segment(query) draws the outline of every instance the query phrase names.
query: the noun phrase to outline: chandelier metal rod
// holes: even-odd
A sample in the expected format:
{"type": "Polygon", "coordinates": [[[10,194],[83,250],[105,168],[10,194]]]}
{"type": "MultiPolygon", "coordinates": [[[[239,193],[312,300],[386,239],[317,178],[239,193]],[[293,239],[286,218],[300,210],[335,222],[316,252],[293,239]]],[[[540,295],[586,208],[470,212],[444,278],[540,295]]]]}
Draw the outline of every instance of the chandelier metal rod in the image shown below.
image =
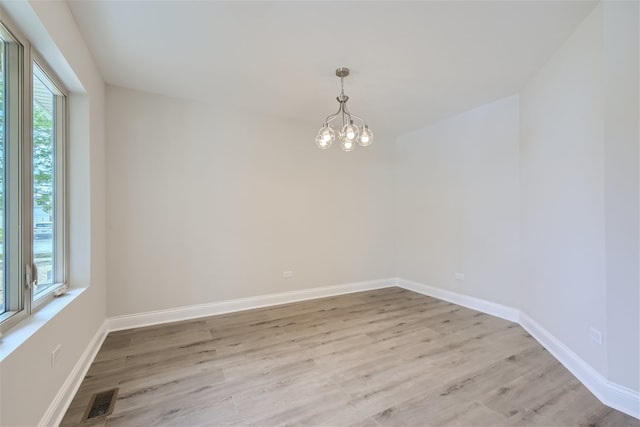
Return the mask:
{"type": "Polygon", "coordinates": [[[325,119],[324,124],[326,125],[330,122],[334,120],[339,117],[342,111],[342,109],[340,106],[338,110],[336,113],[329,116],[325,119]]]}
{"type": "MultiPolygon", "coordinates": [[[[332,121],[343,113],[342,115],[345,115],[349,117],[349,121],[356,119],[366,125],[366,121],[362,118],[354,114],[349,111],[346,105],[346,101],[340,102],[340,103],[338,111],[334,114],[327,116],[324,122],[325,125],[332,121]]],[[[343,125],[346,123],[343,116],[343,125]]]]}
{"type": "Polygon", "coordinates": [[[364,120],[350,113],[346,108],[346,101],[339,101],[340,104],[337,112],[327,117],[324,122],[325,125],[339,117],[342,117],[343,125],[347,123],[345,120],[345,115],[349,117],[349,122],[352,121],[352,118],[356,118],[364,123],[364,120]]]}
{"type": "Polygon", "coordinates": [[[354,118],[360,121],[364,124],[366,124],[366,121],[362,118],[354,114],[349,112],[346,105],[346,100],[344,104],[344,109],[349,116],[351,121],[354,118]]]}
{"type": "Polygon", "coordinates": [[[350,122],[351,120],[349,115],[349,121],[347,121],[345,120],[346,112],[344,107],[346,103],[346,101],[344,102],[340,102],[340,108],[342,112],[342,122],[344,127],[344,124],[350,122]]]}

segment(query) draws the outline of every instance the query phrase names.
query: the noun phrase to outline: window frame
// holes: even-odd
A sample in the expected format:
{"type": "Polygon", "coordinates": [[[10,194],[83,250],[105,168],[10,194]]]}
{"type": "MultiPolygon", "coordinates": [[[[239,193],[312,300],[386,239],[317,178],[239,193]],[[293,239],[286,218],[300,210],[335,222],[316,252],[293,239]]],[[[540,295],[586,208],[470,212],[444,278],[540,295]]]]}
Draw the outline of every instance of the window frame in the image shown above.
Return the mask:
{"type": "MultiPolygon", "coordinates": [[[[54,175],[53,179],[54,215],[53,228],[54,256],[54,281],[52,285],[40,294],[36,295],[34,285],[31,286],[31,296],[32,312],[53,299],[55,291],[67,285],[68,248],[67,187],[68,183],[66,166],[67,162],[68,130],[68,92],[46,62],[36,51],[31,49],[31,63],[32,69],[30,74],[32,81],[36,65],[48,81],[46,85],[55,93],[54,139],[54,175]],[[61,113],[63,118],[57,117],[61,113]]],[[[30,156],[28,160],[32,161],[33,151],[33,80],[30,86],[32,92],[31,96],[30,131],[30,156]]],[[[33,194],[30,190],[29,199],[31,205],[29,210],[30,230],[34,230],[33,217],[33,194]]],[[[33,168],[30,167],[30,186],[33,190],[33,168]]],[[[35,265],[35,253],[32,245],[31,250],[31,260],[35,265]]],[[[33,246],[33,234],[31,234],[31,241],[33,246]]]]}
{"type": "Polygon", "coordinates": [[[29,135],[30,128],[29,111],[29,102],[25,102],[29,93],[30,46],[25,37],[5,18],[0,23],[0,30],[5,38],[10,38],[13,42],[4,45],[15,45],[13,54],[19,59],[11,64],[5,51],[8,80],[10,102],[18,105],[5,105],[5,133],[4,150],[11,149],[11,141],[18,140],[16,147],[8,153],[12,157],[8,158],[5,150],[5,166],[12,165],[12,167],[5,167],[5,184],[10,180],[14,181],[15,185],[5,185],[4,210],[4,233],[5,246],[4,261],[9,257],[9,263],[4,262],[5,273],[4,296],[6,302],[8,294],[11,301],[0,316],[0,333],[10,328],[27,317],[30,306],[29,296],[26,288],[25,267],[25,260],[28,259],[27,249],[24,243],[28,237],[28,229],[25,224],[25,197],[24,188],[28,178],[26,176],[28,170],[25,166],[27,155],[25,144],[25,135],[29,135]],[[17,206],[9,206],[9,201],[17,198],[17,206]],[[18,96],[18,100],[12,101],[10,96],[18,96]],[[11,78],[11,73],[17,73],[16,78],[11,78]],[[14,226],[7,227],[8,223],[14,226]]]}

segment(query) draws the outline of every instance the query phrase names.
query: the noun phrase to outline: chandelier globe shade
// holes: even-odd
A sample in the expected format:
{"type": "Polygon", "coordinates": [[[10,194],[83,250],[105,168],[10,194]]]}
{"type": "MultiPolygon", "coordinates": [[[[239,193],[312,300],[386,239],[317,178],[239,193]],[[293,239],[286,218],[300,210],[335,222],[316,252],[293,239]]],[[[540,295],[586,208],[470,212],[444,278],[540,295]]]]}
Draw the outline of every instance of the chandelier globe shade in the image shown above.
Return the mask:
{"type": "Polygon", "coordinates": [[[370,146],[373,141],[373,132],[369,129],[367,125],[364,125],[364,126],[357,141],[360,146],[365,147],[370,146]]]}
{"type": "Polygon", "coordinates": [[[318,148],[323,149],[329,149],[336,138],[336,133],[332,126],[328,125],[324,125],[320,130],[317,135],[315,141],[318,148]]]}

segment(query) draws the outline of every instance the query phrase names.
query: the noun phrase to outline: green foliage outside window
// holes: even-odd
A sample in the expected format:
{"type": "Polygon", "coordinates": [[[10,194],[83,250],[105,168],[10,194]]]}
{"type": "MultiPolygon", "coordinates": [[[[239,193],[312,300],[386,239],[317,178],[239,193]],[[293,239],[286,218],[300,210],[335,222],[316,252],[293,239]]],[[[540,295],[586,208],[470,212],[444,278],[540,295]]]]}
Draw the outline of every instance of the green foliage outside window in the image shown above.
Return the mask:
{"type": "Polygon", "coordinates": [[[34,102],[33,121],[33,169],[34,191],[34,201],[35,205],[43,209],[44,213],[51,214],[53,209],[53,185],[54,167],[53,144],[54,128],[53,115],[44,108],[38,102],[34,102]]]}

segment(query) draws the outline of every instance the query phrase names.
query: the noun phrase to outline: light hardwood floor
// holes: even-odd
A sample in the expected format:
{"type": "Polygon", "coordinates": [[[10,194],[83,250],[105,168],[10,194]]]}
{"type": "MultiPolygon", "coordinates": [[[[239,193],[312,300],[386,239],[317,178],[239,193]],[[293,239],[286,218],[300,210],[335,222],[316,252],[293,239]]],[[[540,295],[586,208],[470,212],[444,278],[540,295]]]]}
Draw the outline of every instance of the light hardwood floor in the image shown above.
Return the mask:
{"type": "Polygon", "coordinates": [[[639,421],[603,405],[519,325],[455,305],[398,288],[383,289],[144,328],[111,333],[105,341],[64,418],[62,426],[79,425],[92,393],[114,387],[120,387],[113,415],[84,426],[125,426],[278,425],[353,426],[402,425],[511,426],[528,425],[561,426],[587,425],[616,426],[640,426],[639,421]]]}

